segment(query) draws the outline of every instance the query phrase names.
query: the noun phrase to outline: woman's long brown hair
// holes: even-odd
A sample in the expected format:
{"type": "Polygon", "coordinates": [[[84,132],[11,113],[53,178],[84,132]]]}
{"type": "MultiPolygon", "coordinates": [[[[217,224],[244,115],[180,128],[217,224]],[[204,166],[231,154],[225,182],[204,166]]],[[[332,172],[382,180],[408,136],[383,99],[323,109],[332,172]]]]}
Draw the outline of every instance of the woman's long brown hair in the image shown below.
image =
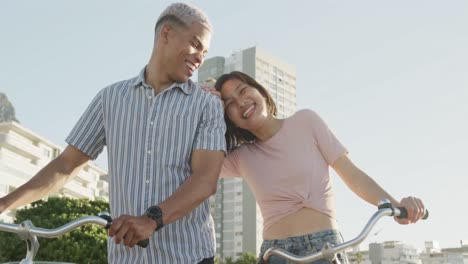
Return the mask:
{"type": "MultiPolygon", "coordinates": [[[[234,71],[230,73],[224,74],[218,78],[215,84],[215,89],[221,93],[221,89],[225,82],[235,79],[240,81],[258,90],[264,98],[266,102],[267,108],[268,113],[276,117],[277,112],[277,108],[275,103],[270,95],[267,90],[254,79],[248,75],[244,73],[238,71],[234,71]]],[[[235,125],[228,117],[225,111],[224,117],[227,127],[225,136],[227,147],[228,153],[232,151],[239,146],[244,143],[250,143],[254,142],[257,138],[254,134],[249,131],[235,126],[235,125]]]]}

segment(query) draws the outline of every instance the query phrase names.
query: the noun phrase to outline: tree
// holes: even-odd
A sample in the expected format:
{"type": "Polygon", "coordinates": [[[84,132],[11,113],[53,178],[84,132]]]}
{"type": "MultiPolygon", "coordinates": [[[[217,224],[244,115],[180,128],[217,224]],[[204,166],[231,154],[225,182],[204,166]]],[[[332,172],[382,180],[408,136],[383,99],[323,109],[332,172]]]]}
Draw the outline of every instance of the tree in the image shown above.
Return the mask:
{"type": "Polygon", "coordinates": [[[0,123],[4,122],[17,121],[16,117],[15,116],[15,110],[12,104],[8,99],[6,95],[2,93],[0,93],[0,123]]]}
{"type": "Polygon", "coordinates": [[[243,253],[242,256],[235,261],[231,258],[233,257],[226,257],[224,260],[222,259],[215,258],[215,264],[256,264],[257,262],[256,256],[254,254],[250,253],[243,253]]]}
{"type": "Polygon", "coordinates": [[[241,257],[234,262],[234,264],[256,264],[257,262],[256,256],[254,254],[250,253],[243,253],[241,257]]]}
{"type": "Polygon", "coordinates": [[[363,255],[361,251],[360,251],[356,253],[356,260],[358,264],[362,263],[363,259],[363,255]]]}
{"type": "MultiPolygon", "coordinates": [[[[62,261],[78,263],[107,263],[107,231],[102,227],[95,225],[86,225],[60,237],[51,239],[47,238],[39,238],[40,247],[34,260],[51,261],[62,261]]],[[[45,201],[34,202],[30,208],[18,210],[16,213],[16,218],[15,223],[20,223],[26,220],[30,220],[35,226],[43,228],[56,228],[84,215],[96,215],[100,212],[109,210],[108,203],[100,200],[92,201],[85,199],[77,199],[52,197],[45,201]]],[[[25,257],[26,248],[25,242],[20,239],[18,235],[12,233],[0,232],[0,262],[11,261],[18,261],[25,257]]]]}

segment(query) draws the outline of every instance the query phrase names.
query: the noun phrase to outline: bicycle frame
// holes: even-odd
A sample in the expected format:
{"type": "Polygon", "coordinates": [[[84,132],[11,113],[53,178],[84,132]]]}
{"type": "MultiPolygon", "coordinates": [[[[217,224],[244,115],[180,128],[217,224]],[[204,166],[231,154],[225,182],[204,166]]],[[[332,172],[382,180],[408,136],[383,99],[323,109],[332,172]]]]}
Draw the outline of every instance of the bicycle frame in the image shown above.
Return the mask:
{"type": "MultiPolygon", "coordinates": [[[[380,219],[385,216],[395,216],[401,218],[407,218],[407,212],[405,208],[401,207],[393,208],[388,200],[382,200],[379,204],[379,209],[376,213],[375,212],[359,235],[353,239],[334,246],[328,243],[318,252],[304,256],[298,256],[288,252],[284,249],[273,247],[268,249],[263,256],[263,259],[266,263],[270,257],[274,255],[296,263],[307,263],[324,259],[331,262],[334,261],[339,262],[338,258],[336,258],[336,254],[359,244],[366,238],[371,230],[380,219]]],[[[422,219],[428,219],[428,211],[426,211],[426,215],[422,219]]]]}

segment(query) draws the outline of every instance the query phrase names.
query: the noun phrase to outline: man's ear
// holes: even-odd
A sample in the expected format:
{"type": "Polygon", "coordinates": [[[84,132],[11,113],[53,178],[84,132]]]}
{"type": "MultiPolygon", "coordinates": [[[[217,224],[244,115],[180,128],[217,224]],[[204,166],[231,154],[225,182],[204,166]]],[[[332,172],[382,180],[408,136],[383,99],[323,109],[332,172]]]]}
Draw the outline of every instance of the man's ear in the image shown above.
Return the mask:
{"type": "Polygon", "coordinates": [[[167,24],[163,24],[159,33],[159,40],[160,38],[162,42],[167,44],[169,40],[169,36],[172,30],[171,26],[167,24]]]}

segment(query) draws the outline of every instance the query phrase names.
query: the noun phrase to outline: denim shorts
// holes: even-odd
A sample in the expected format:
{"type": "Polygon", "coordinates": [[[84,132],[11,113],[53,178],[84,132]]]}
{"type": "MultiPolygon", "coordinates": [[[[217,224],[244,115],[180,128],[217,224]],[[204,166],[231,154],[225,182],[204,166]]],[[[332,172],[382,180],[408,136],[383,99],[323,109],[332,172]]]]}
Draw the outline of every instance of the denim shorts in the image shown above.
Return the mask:
{"type": "MultiPolygon", "coordinates": [[[[332,246],[343,242],[341,234],[336,230],[326,230],[302,236],[292,237],[282,240],[264,240],[261,247],[258,264],[265,263],[262,258],[266,250],[271,247],[278,247],[284,249],[293,254],[301,256],[312,254],[321,250],[328,241],[332,246]]],[[[272,264],[286,264],[293,263],[276,256],[271,256],[267,263],[272,264]]],[[[348,262],[345,252],[337,253],[337,257],[342,264],[347,264],[348,262]]],[[[311,263],[318,264],[324,264],[333,263],[326,260],[319,260],[311,263]]]]}

